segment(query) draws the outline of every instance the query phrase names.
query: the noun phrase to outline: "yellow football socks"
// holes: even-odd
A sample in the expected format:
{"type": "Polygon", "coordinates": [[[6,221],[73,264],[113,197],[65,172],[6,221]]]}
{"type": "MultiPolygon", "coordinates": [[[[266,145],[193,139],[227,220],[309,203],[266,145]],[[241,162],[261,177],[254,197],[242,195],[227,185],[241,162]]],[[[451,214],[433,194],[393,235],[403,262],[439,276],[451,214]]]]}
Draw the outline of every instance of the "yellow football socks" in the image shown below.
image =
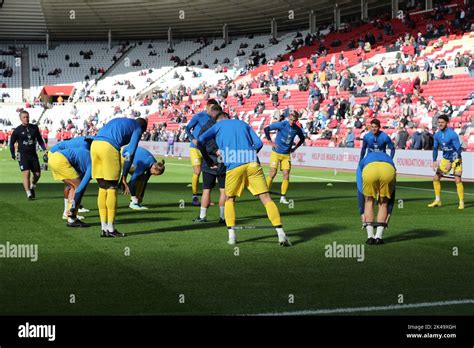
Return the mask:
{"type": "Polygon", "coordinates": [[[456,183],[456,185],[458,196],[460,201],[464,201],[464,189],[463,184],[461,181],[460,183],[456,183]]]}
{"type": "Polygon", "coordinates": [[[107,190],[102,188],[99,188],[98,199],[98,207],[99,211],[100,219],[102,223],[107,223],[107,190]]]}
{"type": "Polygon", "coordinates": [[[436,200],[440,200],[441,192],[441,182],[439,181],[433,181],[433,185],[435,194],[436,200]]]}
{"type": "Polygon", "coordinates": [[[106,189],[107,194],[106,199],[107,217],[107,221],[109,224],[113,224],[115,220],[116,213],[117,207],[117,189],[108,189],[107,191],[106,189]]]}
{"type": "MultiPolygon", "coordinates": [[[[280,213],[276,205],[273,201],[271,201],[264,205],[269,219],[272,224],[272,226],[278,226],[282,225],[281,220],[280,213]]],[[[226,218],[227,220],[227,215],[226,218]]]]}
{"type": "Polygon", "coordinates": [[[193,195],[196,195],[198,192],[199,176],[195,174],[193,174],[192,179],[192,191],[193,195]]]}
{"type": "Polygon", "coordinates": [[[286,195],[289,185],[289,180],[287,179],[283,179],[281,186],[281,195],[284,196],[286,195]]]}
{"type": "Polygon", "coordinates": [[[235,226],[236,215],[235,208],[235,202],[227,200],[225,203],[224,211],[226,224],[228,227],[232,227],[235,226]]]}

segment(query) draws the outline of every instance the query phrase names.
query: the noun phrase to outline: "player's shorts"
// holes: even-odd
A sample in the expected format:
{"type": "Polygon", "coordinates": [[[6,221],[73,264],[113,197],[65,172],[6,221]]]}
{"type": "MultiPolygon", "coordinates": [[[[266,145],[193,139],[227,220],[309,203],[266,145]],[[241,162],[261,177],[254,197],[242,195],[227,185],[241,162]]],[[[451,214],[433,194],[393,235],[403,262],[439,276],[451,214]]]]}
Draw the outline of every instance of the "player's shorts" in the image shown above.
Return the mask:
{"type": "Polygon", "coordinates": [[[0,140],[0,145],[3,145],[5,142],[5,140],[0,140]]]}
{"type": "Polygon", "coordinates": [[[268,188],[262,168],[260,164],[256,162],[251,162],[230,170],[226,172],[225,193],[228,197],[238,196],[240,197],[245,187],[247,187],[254,196],[267,192],[268,192],[268,188]]]}
{"type": "Polygon", "coordinates": [[[270,161],[270,168],[274,168],[278,170],[279,164],[281,170],[290,170],[291,168],[291,159],[290,154],[280,154],[274,151],[271,152],[270,161]]]}
{"type": "Polygon", "coordinates": [[[202,163],[202,155],[199,149],[195,148],[190,148],[190,157],[192,166],[201,165],[202,163]]]}
{"type": "Polygon", "coordinates": [[[212,189],[215,187],[216,181],[217,181],[219,185],[219,189],[223,189],[225,188],[226,174],[215,175],[207,172],[203,172],[203,189],[212,189]]]}
{"type": "Polygon", "coordinates": [[[116,149],[109,143],[106,141],[96,140],[92,142],[90,150],[92,166],[92,178],[97,179],[102,179],[110,181],[118,181],[120,177],[121,173],[121,159],[120,152],[116,149]]]}
{"type": "Polygon", "coordinates": [[[393,192],[396,179],[396,172],[394,167],[388,163],[382,162],[373,162],[364,167],[362,172],[363,192],[364,196],[368,196],[377,199],[377,197],[385,197],[389,199],[391,198],[393,192]]]}
{"type": "Polygon", "coordinates": [[[47,144],[48,144],[49,139],[48,141],[48,139],[50,138],[43,138],[43,139],[46,145],[47,144]]]}
{"type": "Polygon", "coordinates": [[[19,164],[20,170],[23,171],[29,170],[35,173],[39,173],[41,170],[41,168],[38,157],[35,153],[35,155],[21,155],[20,153],[19,164]]]}
{"type": "Polygon", "coordinates": [[[80,178],[80,176],[64,155],[59,152],[54,152],[48,151],[48,163],[53,175],[54,180],[60,180],[58,181],[66,180],[70,180],[80,178]]]}
{"type": "Polygon", "coordinates": [[[450,170],[447,170],[447,166],[451,161],[447,159],[443,158],[440,163],[439,168],[439,172],[440,170],[441,174],[447,174],[452,171],[453,173],[457,173],[462,172],[462,161],[458,159],[452,162],[452,163],[451,168],[450,170]]]}

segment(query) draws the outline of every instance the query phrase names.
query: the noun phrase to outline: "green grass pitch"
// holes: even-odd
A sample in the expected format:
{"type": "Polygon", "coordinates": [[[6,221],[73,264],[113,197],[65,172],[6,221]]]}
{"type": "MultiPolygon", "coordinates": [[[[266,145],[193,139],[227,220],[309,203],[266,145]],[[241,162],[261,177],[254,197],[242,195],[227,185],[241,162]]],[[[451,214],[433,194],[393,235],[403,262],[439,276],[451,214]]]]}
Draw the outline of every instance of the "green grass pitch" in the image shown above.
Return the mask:
{"type": "MultiPolygon", "coordinates": [[[[335,242],[339,244],[364,244],[366,237],[358,216],[354,173],[294,168],[288,195],[294,202],[293,208],[279,204],[284,226],[294,247],[283,248],[278,245],[275,230],[247,230],[238,232],[238,250],[227,244],[227,229],[218,223],[218,206],[209,207],[207,224],[196,224],[191,221],[198,215],[198,208],[192,206],[190,186],[191,168],[188,160],[167,159],[166,173],[161,177],[154,177],[148,186],[144,204],[150,208],[147,212],[128,209],[128,197],[120,196],[117,223],[119,230],[129,235],[124,239],[101,239],[96,201],[97,184],[91,182],[83,201],[84,206],[91,209],[84,220],[94,225],[87,229],[68,229],[61,218],[63,206],[62,183],[53,181],[50,171],[44,172],[37,190],[37,200],[29,203],[23,191],[17,164],[4,149],[0,154],[0,243],[37,244],[39,255],[37,263],[26,259],[0,258],[0,314],[98,314],[228,315],[294,312],[397,305],[401,294],[404,304],[474,299],[473,271],[474,257],[473,232],[474,184],[466,183],[466,210],[458,211],[454,182],[443,182],[443,207],[429,210],[426,206],[433,198],[431,180],[399,177],[397,199],[401,200],[394,210],[390,227],[385,234],[386,245],[380,246],[365,246],[365,258],[362,263],[353,258],[329,258],[325,256],[325,246],[335,242]],[[458,248],[458,256],[453,255],[453,248],[458,248]]],[[[474,303],[382,310],[376,308],[366,311],[350,310],[345,314],[474,314],[474,303]]],[[[237,223],[244,225],[268,225],[264,207],[247,192],[237,202],[237,223]]],[[[279,190],[279,178],[271,189],[279,190]]],[[[217,192],[212,199],[217,203],[217,192]]]]}

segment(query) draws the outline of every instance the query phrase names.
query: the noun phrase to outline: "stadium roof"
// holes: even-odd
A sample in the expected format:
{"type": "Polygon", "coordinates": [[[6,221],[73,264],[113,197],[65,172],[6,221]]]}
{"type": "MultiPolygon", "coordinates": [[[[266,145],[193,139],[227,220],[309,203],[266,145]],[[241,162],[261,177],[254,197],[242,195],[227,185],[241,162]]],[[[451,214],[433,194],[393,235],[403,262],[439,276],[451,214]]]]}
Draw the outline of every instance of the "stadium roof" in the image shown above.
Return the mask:
{"type": "MultiPolygon", "coordinates": [[[[4,0],[3,6],[0,10],[0,40],[43,40],[47,31],[51,40],[106,40],[110,28],[114,39],[166,38],[168,28],[172,26],[174,38],[208,36],[222,36],[222,25],[227,23],[230,35],[253,33],[270,33],[270,22],[273,17],[278,21],[278,31],[308,28],[310,9],[315,11],[317,23],[332,21],[335,0],[20,0],[4,0]],[[290,9],[294,14],[294,19],[289,19],[290,9]]],[[[350,15],[355,16],[360,15],[360,0],[337,0],[338,5],[341,9],[341,16],[350,15]]],[[[369,8],[391,5],[390,1],[369,0],[369,8]]]]}

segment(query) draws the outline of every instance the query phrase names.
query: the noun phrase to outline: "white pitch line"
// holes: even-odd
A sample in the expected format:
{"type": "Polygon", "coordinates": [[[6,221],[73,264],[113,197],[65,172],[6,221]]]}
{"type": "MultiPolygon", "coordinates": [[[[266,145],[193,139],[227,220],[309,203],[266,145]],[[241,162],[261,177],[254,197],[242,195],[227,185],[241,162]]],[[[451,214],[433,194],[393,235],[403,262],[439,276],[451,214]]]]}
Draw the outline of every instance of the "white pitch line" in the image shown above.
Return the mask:
{"type": "MultiPolygon", "coordinates": [[[[397,188],[401,188],[415,190],[421,191],[434,192],[433,189],[415,188],[416,187],[402,186],[398,186],[397,184],[397,188]]],[[[442,193],[446,193],[457,194],[457,192],[451,191],[444,191],[443,189],[442,193]]],[[[466,192],[463,194],[468,195],[474,195],[473,193],[466,193],[466,192]]]]}
{"type": "MultiPolygon", "coordinates": [[[[351,182],[351,181],[339,179],[326,178],[320,177],[301,176],[299,175],[291,175],[291,177],[298,178],[306,179],[319,180],[329,181],[346,182],[351,182]]],[[[192,166],[187,164],[173,163],[166,163],[166,165],[171,164],[169,165],[186,166],[192,166]]],[[[278,173],[277,175],[281,176],[283,174],[278,173]]]]}
{"type": "MultiPolygon", "coordinates": [[[[348,180],[337,179],[329,178],[317,177],[313,177],[305,176],[295,175],[291,174],[291,177],[298,178],[308,179],[319,180],[329,181],[344,182],[352,182],[348,180]]],[[[279,173],[278,175],[283,175],[279,173]]]]}
{"type": "MultiPolygon", "coordinates": [[[[347,182],[346,183],[352,182],[353,181],[347,180],[337,179],[331,178],[315,177],[296,175],[292,175],[290,176],[296,178],[309,179],[321,181],[347,182]]],[[[422,191],[433,192],[433,190],[431,189],[418,188],[406,186],[401,186],[397,185],[397,188],[408,189],[422,191]]],[[[168,163],[172,165],[185,166],[191,166],[187,164],[174,163],[168,163]]],[[[443,189],[442,193],[458,194],[456,193],[458,192],[450,191],[444,191],[443,189]]],[[[465,192],[464,195],[474,196],[474,194],[465,192]]],[[[279,173],[276,175],[280,176],[283,175],[279,173]]]]}
{"type": "Polygon", "coordinates": [[[305,310],[303,311],[268,313],[251,314],[251,316],[281,316],[304,315],[312,315],[329,314],[346,313],[367,312],[380,311],[399,310],[413,308],[433,307],[466,304],[474,304],[474,299],[465,299],[463,300],[454,300],[434,302],[430,302],[407,304],[398,304],[383,306],[360,307],[348,308],[323,309],[315,310],[305,310]]]}

